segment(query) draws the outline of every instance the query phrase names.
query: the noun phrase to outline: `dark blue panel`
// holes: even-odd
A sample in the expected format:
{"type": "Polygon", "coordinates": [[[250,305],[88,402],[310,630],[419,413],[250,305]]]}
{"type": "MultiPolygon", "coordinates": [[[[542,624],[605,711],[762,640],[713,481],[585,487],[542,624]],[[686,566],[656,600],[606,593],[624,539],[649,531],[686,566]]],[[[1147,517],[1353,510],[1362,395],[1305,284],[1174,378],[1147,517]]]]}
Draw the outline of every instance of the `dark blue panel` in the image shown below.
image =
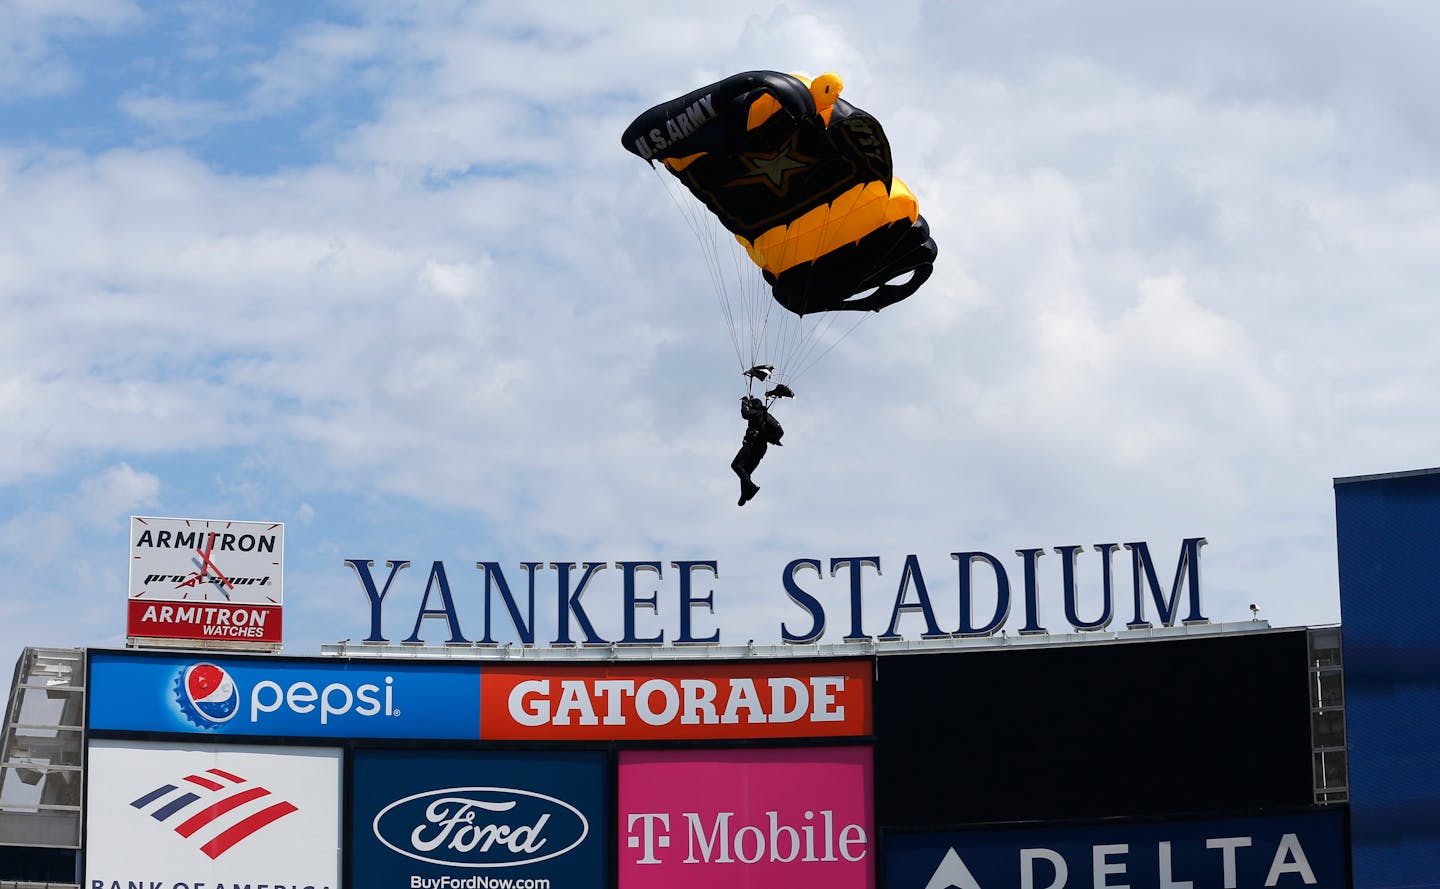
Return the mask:
{"type": "Polygon", "coordinates": [[[352,884],[357,889],[426,886],[547,886],[551,889],[599,889],[608,885],[608,814],[610,807],[605,753],[590,751],[459,751],[359,750],[354,755],[351,832],[352,884]]]}
{"type": "Polygon", "coordinates": [[[1354,876],[1356,889],[1433,889],[1440,886],[1440,753],[1440,584],[1436,545],[1440,538],[1440,472],[1336,481],[1338,559],[1343,627],[1346,721],[1348,741],[1354,876]]]}
{"type": "Polygon", "coordinates": [[[0,846],[0,879],[40,884],[72,884],[79,881],[79,871],[76,860],[77,850],[12,846],[0,846]]]}
{"type": "Polygon", "coordinates": [[[478,739],[479,729],[480,666],[475,665],[368,662],[321,659],[297,661],[259,657],[216,657],[92,652],[90,659],[89,725],[91,729],[282,737],[478,739]]]}
{"type": "Polygon", "coordinates": [[[955,832],[885,833],[884,846],[885,889],[1013,889],[1017,887],[1084,889],[1103,886],[1136,889],[1236,889],[1240,887],[1276,887],[1280,889],[1346,889],[1349,885],[1345,856],[1345,812],[1339,809],[1243,818],[1105,823],[955,832]]]}
{"type": "Polygon", "coordinates": [[[879,657],[875,689],[877,815],[881,826],[944,827],[1012,821],[1076,821],[1112,817],[1162,816],[1179,812],[1201,815],[1308,807],[1313,801],[1306,631],[1290,630],[1099,645],[1068,645],[879,657]]]}

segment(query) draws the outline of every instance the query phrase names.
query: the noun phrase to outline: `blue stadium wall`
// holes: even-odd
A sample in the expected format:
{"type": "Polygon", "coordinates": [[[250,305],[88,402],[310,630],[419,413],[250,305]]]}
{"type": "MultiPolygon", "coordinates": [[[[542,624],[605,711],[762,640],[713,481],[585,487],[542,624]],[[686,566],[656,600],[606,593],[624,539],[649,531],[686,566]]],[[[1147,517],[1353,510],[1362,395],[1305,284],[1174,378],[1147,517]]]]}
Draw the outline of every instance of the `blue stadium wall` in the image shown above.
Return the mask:
{"type": "Polygon", "coordinates": [[[1440,886],[1440,636],[1440,581],[1436,574],[1440,564],[1440,470],[1335,479],[1338,557],[1345,660],[1345,687],[1355,888],[1363,889],[1433,889],[1440,886]]]}

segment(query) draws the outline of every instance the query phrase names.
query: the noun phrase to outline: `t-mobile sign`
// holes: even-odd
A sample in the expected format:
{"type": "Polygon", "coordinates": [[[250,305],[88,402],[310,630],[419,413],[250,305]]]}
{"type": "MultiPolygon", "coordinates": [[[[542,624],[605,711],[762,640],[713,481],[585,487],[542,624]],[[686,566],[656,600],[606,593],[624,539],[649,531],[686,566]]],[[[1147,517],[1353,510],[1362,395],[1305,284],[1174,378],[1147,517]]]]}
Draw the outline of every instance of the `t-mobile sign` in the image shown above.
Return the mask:
{"type": "Polygon", "coordinates": [[[619,755],[619,889],[667,889],[681,885],[698,889],[792,889],[796,886],[823,885],[830,889],[871,889],[875,886],[873,851],[872,754],[868,747],[655,751],[622,751],[619,755]]]}

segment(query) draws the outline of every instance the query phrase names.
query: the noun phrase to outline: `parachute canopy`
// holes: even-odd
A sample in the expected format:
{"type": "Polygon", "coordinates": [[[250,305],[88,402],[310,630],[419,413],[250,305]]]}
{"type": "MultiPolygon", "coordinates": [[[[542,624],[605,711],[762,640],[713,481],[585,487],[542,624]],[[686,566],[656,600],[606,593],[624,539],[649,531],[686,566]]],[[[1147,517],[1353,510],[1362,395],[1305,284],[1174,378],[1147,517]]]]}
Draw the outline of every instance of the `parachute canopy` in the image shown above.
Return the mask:
{"type": "Polygon", "coordinates": [[[663,163],[740,243],[762,272],[776,302],[798,315],[841,310],[878,310],[912,295],[930,275],[938,251],[912,192],[893,175],[889,142],[877,119],[838,97],[843,85],[834,73],[810,80],[770,70],[739,73],[656,106],[638,116],[622,135],[625,148],[645,160],[663,163]]]}

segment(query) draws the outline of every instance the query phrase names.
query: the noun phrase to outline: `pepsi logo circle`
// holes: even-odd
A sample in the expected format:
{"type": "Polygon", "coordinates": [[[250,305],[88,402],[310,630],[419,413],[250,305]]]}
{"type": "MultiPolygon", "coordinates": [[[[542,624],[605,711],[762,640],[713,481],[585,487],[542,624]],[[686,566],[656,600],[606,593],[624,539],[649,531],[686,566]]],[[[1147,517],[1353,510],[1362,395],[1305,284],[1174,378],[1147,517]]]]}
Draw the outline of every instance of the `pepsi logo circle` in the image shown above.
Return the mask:
{"type": "Polygon", "coordinates": [[[220,666],[209,663],[198,663],[182,669],[176,679],[176,700],[182,715],[189,721],[202,728],[216,728],[232,719],[239,710],[239,691],[232,677],[220,666]]]}

